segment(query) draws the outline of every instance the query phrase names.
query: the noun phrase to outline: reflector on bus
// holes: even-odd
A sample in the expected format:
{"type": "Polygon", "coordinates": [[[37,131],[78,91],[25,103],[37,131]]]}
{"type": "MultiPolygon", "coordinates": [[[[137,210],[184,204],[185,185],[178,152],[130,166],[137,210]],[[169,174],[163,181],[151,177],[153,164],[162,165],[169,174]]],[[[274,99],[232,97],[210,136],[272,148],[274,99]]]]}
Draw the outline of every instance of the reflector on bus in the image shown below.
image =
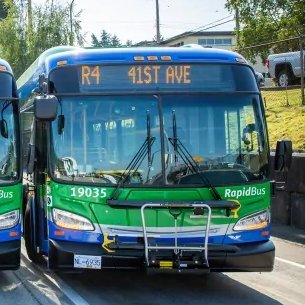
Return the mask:
{"type": "Polygon", "coordinates": [[[58,66],[66,65],[67,64],[67,60],[61,60],[63,61],[58,61],[57,63],[57,67],[58,66]]]}
{"type": "Polygon", "coordinates": [[[158,57],[156,56],[147,56],[147,58],[149,61],[158,60],[158,57]]]}
{"type": "Polygon", "coordinates": [[[144,59],[144,56],[134,56],[134,60],[137,61],[144,61],[145,57],[144,59]]]}

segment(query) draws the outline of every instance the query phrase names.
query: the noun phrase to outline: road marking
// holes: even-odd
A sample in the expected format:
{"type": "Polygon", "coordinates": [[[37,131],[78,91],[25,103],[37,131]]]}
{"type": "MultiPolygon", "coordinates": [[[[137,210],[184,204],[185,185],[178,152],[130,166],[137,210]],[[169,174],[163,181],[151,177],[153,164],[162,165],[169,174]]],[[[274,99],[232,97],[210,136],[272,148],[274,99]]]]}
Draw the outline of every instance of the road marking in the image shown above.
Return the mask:
{"type": "Polygon", "coordinates": [[[275,258],[276,260],[292,265],[296,267],[298,267],[304,269],[305,269],[305,265],[304,265],[290,261],[282,258],[276,257],[275,258]]]}

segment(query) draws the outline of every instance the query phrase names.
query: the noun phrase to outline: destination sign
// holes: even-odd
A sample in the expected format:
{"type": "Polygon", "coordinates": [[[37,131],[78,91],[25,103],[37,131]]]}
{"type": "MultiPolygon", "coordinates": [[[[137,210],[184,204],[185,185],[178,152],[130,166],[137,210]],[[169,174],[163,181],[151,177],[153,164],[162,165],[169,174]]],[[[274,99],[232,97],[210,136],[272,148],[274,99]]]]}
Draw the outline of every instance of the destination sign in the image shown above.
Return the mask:
{"type": "MultiPolygon", "coordinates": [[[[153,84],[157,85],[161,83],[164,84],[192,84],[191,73],[191,65],[172,65],[168,66],[152,65],[143,65],[137,66],[124,67],[125,77],[126,75],[125,81],[132,85],[148,85],[153,84]]],[[[114,73],[117,67],[97,66],[89,66],[81,66],[81,86],[98,86],[112,79],[112,81],[115,80],[114,74],[112,78],[110,73],[114,73]]],[[[119,67],[120,72],[122,73],[122,67],[119,67]]],[[[124,73],[123,75],[122,79],[124,79],[124,73]]],[[[117,74],[118,78],[121,76],[117,74]]]]}
{"type": "Polygon", "coordinates": [[[53,90],[57,93],[75,93],[122,92],[188,92],[221,91],[228,92],[257,90],[255,79],[252,71],[246,66],[226,64],[195,63],[171,64],[122,64],[112,65],[92,65],[68,66],[52,71],[49,78],[51,91],[53,90]]]}
{"type": "Polygon", "coordinates": [[[167,90],[183,88],[195,88],[199,89],[203,87],[219,87],[219,82],[223,86],[228,85],[228,81],[222,77],[222,69],[213,67],[212,71],[209,65],[197,65],[183,64],[163,65],[153,64],[151,65],[130,65],[110,66],[88,65],[80,66],[78,71],[79,79],[80,91],[91,91],[107,89],[120,90],[167,90]]]}

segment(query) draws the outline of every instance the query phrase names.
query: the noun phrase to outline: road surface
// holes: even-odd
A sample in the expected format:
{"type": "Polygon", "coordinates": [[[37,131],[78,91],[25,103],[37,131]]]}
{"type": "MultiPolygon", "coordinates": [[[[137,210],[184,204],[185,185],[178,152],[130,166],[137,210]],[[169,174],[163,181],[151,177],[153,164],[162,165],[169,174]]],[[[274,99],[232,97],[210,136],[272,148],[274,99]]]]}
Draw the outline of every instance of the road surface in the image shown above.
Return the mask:
{"type": "Polygon", "coordinates": [[[21,267],[18,271],[0,271],[0,305],[37,305],[53,304],[70,305],[130,305],[169,305],[173,304],[178,305],[226,304],[243,305],[277,305],[281,304],[294,305],[305,305],[305,230],[300,230],[291,239],[290,228],[278,226],[272,238],[276,246],[276,257],[274,271],[269,273],[214,273],[204,276],[168,275],[154,275],[150,276],[138,271],[123,271],[119,270],[105,271],[90,271],[83,273],[77,273],[69,274],[52,272],[47,270],[46,266],[34,266],[27,258],[23,247],[21,267]]]}

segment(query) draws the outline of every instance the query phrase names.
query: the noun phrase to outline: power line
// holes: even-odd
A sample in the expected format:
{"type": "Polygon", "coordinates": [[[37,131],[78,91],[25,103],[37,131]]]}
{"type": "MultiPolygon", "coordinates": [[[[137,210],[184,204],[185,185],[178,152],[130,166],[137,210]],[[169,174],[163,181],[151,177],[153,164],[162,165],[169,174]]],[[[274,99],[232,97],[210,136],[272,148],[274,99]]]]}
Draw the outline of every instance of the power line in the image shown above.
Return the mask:
{"type": "Polygon", "coordinates": [[[199,32],[207,30],[221,25],[234,21],[234,17],[233,19],[220,23],[217,24],[209,27],[206,27],[198,31],[194,32],[191,33],[199,33],[199,32]]]}
{"type": "MultiPolygon", "coordinates": [[[[222,18],[209,23],[193,29],[191,30],[190,31],[190,32],[197,31],[201,31],[201,29],[210,25],[214,25],[213,24],[224,20],[235,15],[231,14],[227,16],[222,18]]],[[[230,21],[232,21],[231,19],[230,21]]]]}
{"type": "MultiPolygon", "coordinates": [[[[200,27],[202,29],[195,31],[188,31],[183,34],[179,35],[176,36],[180,38],[181,38],[191,35],[189,34],[194,34],[202,32],[209,29],[214,28],[227,23],[234,21],[234,17],[233,19],[216,24],[209,27],[206,26],[210,24],[200,27]]],[[[211,24],[213,23],[209,23],[211,24]]]]}
{"type": "Polygon", "coordinates": [[[236,50],[236,51],[240,51],[244,50],[249,49],[260,47],[271,46],[275,44],[281,43],[282,42],[286,42],[299,39],[305,37],[305,35],[299,35],[301,36],[292,37],[285,39],[273,41],[271,42],[267,42],[259,44],[246,47],[241,47],[237,49],[236,50]]]}

